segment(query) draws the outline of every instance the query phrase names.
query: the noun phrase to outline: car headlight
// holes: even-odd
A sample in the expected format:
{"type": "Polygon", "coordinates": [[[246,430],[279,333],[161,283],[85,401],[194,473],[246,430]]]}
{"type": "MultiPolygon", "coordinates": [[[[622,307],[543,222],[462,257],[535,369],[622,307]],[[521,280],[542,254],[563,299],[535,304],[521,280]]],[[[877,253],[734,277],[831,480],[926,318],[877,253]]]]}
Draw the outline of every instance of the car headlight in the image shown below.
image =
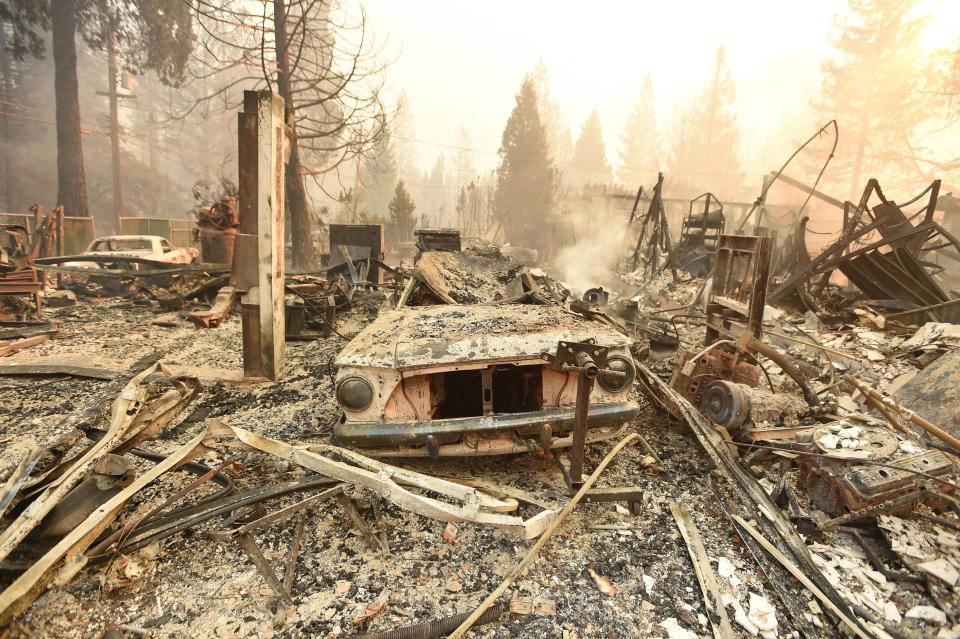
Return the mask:
{"type": "Polygon", "coordinates": [[[616,378],[606,376],[601,372],[598,378],[598,382],[601,387],[609,392],[620,392],[625,390],[633,384],[635,377],[635,369],[631,360],[624,356],[620,355],[613,355],[607,359],[606,368],[619,373],[624,373],[626,377],[616,378]]]}
{"type": "Polygon", "coordinates": [[[344,409],[352,411],[361,411],[369,407],[373,400],[374,396],[374,389],[371,383],[362,377],[354,376],[343,378],[337,385],[336,390],[336,398],[338,402],[344,409]]]}

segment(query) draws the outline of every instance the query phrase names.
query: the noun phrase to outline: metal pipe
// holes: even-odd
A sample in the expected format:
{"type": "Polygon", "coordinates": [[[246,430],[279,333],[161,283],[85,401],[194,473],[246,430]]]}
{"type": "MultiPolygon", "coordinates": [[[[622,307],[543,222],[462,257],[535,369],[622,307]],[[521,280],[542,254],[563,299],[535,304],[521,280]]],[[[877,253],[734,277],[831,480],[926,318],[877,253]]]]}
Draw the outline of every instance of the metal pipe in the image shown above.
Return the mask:
{"type": "Polygon", "coordinates": [[[811,408],[818,409],[821,407],[821,402],[819,397],[810,384],[800,371],[790,359],[765,342],[754,337],[749,340],[747,347],[765,356],[776,364],[790,377],[795,381],[800,388],[806,401],[811,408]]]}
{"type": "Polygon", "coordinates": [[[587,419],[590,401],[590,394],[592,389],[594,377],[590,376],[585,366],[578,375],[578,381],[573,436],[573,440],[570,457],[570,466],[571,488],[577,488],[581,483],[585,449],[585,441],[587,426],[587,419]]]}

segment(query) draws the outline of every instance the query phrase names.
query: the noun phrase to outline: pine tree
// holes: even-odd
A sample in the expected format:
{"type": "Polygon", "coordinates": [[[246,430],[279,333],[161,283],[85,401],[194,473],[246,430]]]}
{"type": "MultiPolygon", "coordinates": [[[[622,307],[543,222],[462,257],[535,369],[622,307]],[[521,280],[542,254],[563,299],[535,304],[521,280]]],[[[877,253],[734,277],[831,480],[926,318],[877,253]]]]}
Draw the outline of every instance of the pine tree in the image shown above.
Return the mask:
{"type": "Polygon", "coordinates": [[[922,123],[933,116],[933,107],[925,89],[932,81],[932,60],[921,51],[920,40],[929,16],[914,17],[918,0],[848,0],[850,17],[835,17],[835,30],[829,39],[837,55],[821,65],[823,76],[822,96],[815,106],[826,120],[836,118],[840,131],[840,141],[835,159],[829,170],[829,180],[849,189],[850,198],[855,201],[868,177],[906,180],[917,184],[927,181],[929,177],[917,159],[927,151],[917,144],[917,133],[922,123]]]}
{"type": "Polygon", "coordinates": [[[672,123],[669,166],[673,179],[672,188],[675,193],[692,196],[708,190],[730,198],[745,196],[744,178],[739,157],[741,136],[735,108],[736,91],[726,59],[725,49],[722,45],[716,50],[713,73],[707,85],[695,99],[677,109],[672,123]]]}
{"type": "Polygon", "coordinates": [[[595,108],[590,114],[584,124],[574,147],[574,153],[570,170],[572,181],[576,186],[582,186],[586,184],[609,184],[612,180],[612,172],[606,158],[601,126],[598,112],[595,108]]]}
{"type": "Polygon", "coordinates": [[[447,208],[447,199],[446,158],[442,152],[438,157],[434,167],[426,177],[425,182],[427,186],[427,194],[423,220],[424,225],[443,226],[447,208]]]}
{"type": "Polygon", "coordinates": [[[506,239],[515,245],[539,248],[544,242],[544,229],[552,209],[556,179],[556,169],[549,155],[545,131],[539,115],[535,85],[532,77],[528,74],[523,80],[520,91],[516,96],[516,104],[506,123],[499,152],[501,159],[497,172],[497,182],[494,206],[495,213],[502,225],[506,239]]]}
{"type": "Polygon", "coordinates": [[[620,165],[616,175],[622,183],[631,188],[650,182],[660,169],[659,137],[655,112],[653,86],[651,75],[647,74],[637,99],[628,117],[620,138],[621,146],[619,151],[620,165]]]}
{"type": "Polygon", "coordinates": [[[389,134],[379,140],[372,150],[372,157],[361,164],[359,203],[359,209],[366,219],[370,220],[385,217],[387,207],[394,193],[394,187],[398,179],[397,163],[393,154],[389,134]]]}
{"type": "Polygon", "coordinates": [[[417,147],[413,141],[415,137],[415,123],[411,103],[404,90],[401,90],[397,100],[396,114],[393,120],[391,128],[390,147],[397,166],[399,177],[407,182],[414,181],[419,178],[418,158],[417,147]]]}
{"type": "Polygon", "coordinates": [[[412,232],[417,222],[417,218],[414,214],[416,208],[414,203],[404,186],[404,182],[400,179],[396,186],[393,197],[388,206],[390,217],[385,229],[385,233],[388,239],[395,242],[408,241],[412,239],[412,232]]]}
{"type": "Polygon", "coordinates": [[[476,177],[476,169],[474,153],[472,149],[472,140],[464,125],[461,125],[458,136],[456,156],[452,168],[453,174],[451,177],[450,183],[458,189],[462,189],[476,177]]]}
{"type": "Polygon", "coordinates": [[[573,145],[570,129],[560,112],[559,104],[556,100],[552,99],[549,86],[549,74],[542,58],[539,58],[533,74],[534,86],[537,96],[538,110],[545,132],[549,157],[553,158],[557,166],[565,166],[573,158],[573,145]]]}

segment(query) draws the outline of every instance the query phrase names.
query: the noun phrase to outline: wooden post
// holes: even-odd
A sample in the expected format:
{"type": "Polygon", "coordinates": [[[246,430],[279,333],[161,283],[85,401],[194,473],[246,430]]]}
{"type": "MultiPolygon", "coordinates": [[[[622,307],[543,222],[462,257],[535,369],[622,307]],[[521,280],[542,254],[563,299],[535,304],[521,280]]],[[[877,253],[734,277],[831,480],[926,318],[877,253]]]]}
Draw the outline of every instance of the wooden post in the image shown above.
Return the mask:
{"type": "Polygon", "coordinates": [[[240,221],[236,243],[231,284],[243,293],[241,297],[244,373],[245,377],[264,377],[274,380],[283,375],[285,364],[285,354],[283,230],[284,212],[284,168],[288,151],[283,99],[267,91],[244,91],[244,109],[238,119],[239,201],[238,210],[240,221]]]}

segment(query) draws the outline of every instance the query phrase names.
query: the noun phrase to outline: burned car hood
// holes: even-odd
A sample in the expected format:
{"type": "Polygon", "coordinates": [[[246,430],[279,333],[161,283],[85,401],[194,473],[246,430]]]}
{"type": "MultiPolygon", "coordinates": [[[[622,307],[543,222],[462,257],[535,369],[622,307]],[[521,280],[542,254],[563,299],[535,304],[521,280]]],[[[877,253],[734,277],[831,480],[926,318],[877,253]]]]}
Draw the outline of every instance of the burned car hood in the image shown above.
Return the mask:
{"type": "Polygon", "coordinates": [[[585,318],[561,307],[504,304],[468,306],[441,305],[384,311],[346,346],[336,360],[338,366],[406,369],[473,361],[516,358],[534,358],[545,352],[554,353],[559,341],[584,341],[592,337],[600,344],[610,346],[625,346],[631,344],[630,339],[603,323],[585,318]]]}

